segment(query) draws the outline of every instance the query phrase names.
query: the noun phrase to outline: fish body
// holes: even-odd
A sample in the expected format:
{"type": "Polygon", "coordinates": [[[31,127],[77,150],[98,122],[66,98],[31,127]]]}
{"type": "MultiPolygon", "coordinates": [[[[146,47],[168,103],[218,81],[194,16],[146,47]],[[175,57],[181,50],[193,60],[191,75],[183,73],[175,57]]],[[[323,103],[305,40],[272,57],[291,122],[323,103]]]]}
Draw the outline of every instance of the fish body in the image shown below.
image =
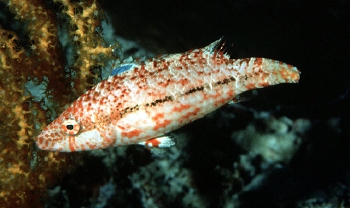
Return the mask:
{"type": "Polygon", "coordinates": [[[167,55],[157,59],[151,59],[144,62],[123,64],[114,70],[109,78],[99,83],[80,97],[37,136],[36,143],[39,148],[44,150],[65,151],[69,152],[99,149],[122,145],[141,144],[153,147],[159,145],[163,140],[157,138],[165,139],[170,147],[173,143],[164,135],[189,123],[204,116],[231,101],[243,92],[282,83],[298,83],[300,73],[296,67],[274,60],[262,58],[231,59],[226,52],[229,47],[222,38],[203,48],[193,50],[183,53],[167,55]]]}

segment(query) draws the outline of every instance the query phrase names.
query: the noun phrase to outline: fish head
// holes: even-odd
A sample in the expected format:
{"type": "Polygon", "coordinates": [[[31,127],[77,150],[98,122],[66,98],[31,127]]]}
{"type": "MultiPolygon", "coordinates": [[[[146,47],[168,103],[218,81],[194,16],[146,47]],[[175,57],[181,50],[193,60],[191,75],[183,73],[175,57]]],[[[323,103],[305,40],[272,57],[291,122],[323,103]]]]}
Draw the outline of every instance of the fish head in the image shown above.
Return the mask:
{"type": "Polygon", "coordinates": [[[83,95],[76,101],[57,118],[44,129],[36,138],[36,144],[40,149],[45,150],[67,152],[72,152],[106,148],[113,145],[115,141],[115,136],[109,126],[105,126],[102,121],[96,122],[95,118],[97,111],[83,106],[87,106],[87,102],[83,95]]]}

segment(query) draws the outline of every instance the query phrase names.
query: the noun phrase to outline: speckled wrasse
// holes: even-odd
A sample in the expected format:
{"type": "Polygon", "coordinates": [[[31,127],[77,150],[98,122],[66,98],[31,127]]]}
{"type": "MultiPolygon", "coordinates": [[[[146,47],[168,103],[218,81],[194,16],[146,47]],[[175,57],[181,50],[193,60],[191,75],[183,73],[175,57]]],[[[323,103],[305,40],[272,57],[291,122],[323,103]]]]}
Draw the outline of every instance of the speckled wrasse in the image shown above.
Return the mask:
{"type": "Polygon", "coordinates": [[[144,62],[124,63],[114,69],[109,77],[95,86],[80,97],[56,119],[44,129],[36,139],[36,143],[39,148],[45,150],[53,150],[70,152],[105,148],[122,145],[141,144],[151,149],[157,149],[170,146],[174,144],[171,138],[165,134],[202,117],[233,100],[243,92],[282,83],[298,83],[300,73],[297,68],[282,62],[264,58],[231,59],[228,53],[230,47],[223,38],[203,48],[177,54],[166,55],[156,59],[151,59],[144,62]]]}

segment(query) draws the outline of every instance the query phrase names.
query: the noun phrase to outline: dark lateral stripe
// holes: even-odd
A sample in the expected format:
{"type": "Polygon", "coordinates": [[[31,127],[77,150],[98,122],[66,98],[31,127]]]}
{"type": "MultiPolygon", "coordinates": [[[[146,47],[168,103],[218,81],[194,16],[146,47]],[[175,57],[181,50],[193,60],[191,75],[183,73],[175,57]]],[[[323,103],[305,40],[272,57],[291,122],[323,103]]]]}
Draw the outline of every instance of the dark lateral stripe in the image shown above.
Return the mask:
{"type": "Polygon", "coordinates": [[[145,106],[155,106],[159,103],[163,103],[168,101],[172,101],[173,100],[172,96],[166,96],[166,97],[162,99],[158,99],[150,103],[146,103],[145,106]]]}
{"type": "MultiPolygon", "coordinates": [[[[145,106],[147,107],[151,106],[151,107],[155,106],[160,103],[164,103],[169,101],[173,101],[173,97],[171,96],[165,96],[164,98],[160,99],[158,99],[150,103],[146,103],[145,106]]],[[[202,91],[206,88],[210,88],[209,85],[210,84],[205,84],[204,86],[193,88],[183,93],[178,96],[179,97],[200,91],[202,91]]],[[[230,82],[236,81],[237,80],[233,77],[228,77],[230,78],[226,78],[213,84],[213,86],[217,86],[227,84],[230,82]]],[[[134,111],[139,110],[140,105],[137,105],[133,107],[126,107],[120,114],[121,117],[126,114],[134,111]]]]}

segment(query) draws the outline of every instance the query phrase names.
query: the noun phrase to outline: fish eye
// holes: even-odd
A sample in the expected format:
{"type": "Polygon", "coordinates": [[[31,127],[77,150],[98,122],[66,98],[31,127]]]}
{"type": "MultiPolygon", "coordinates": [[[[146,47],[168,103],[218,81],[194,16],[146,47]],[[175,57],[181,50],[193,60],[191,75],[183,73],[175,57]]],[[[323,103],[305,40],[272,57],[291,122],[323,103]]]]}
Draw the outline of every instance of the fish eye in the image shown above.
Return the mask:
{"type": "Polygon", "coordinates": [[[78,134],[81,128],[80,124],[73,118],[69,118],[63,122],[61,127],[64,132],[68,135],[72,135],[71,136],[78,134]]]}

